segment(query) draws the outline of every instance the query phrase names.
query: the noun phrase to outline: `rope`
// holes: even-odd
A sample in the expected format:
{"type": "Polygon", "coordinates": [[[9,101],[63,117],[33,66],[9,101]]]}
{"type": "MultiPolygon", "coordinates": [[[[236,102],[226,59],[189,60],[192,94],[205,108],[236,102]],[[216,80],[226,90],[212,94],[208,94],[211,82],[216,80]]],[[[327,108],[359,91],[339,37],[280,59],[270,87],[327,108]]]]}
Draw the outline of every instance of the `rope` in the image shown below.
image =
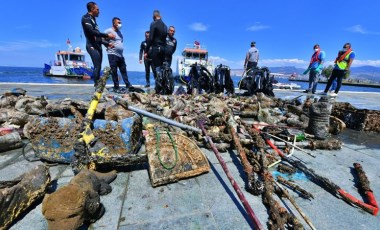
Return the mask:
{"type": "Polygon", "coordinates": [[[160,164],[166,169],[169,170],[173,169],[176,165],[178,161],[178,152],[177,147],[170,132],[166,131],[166,132],[168,135],[173,146],[175,154],[175,163],[174,161],[173,165],[167,165],[162,161],[161,156],[160,150],[159,147],[160,136],[160,132],[156,129],[156,153],[157,153],[160,164]]]}

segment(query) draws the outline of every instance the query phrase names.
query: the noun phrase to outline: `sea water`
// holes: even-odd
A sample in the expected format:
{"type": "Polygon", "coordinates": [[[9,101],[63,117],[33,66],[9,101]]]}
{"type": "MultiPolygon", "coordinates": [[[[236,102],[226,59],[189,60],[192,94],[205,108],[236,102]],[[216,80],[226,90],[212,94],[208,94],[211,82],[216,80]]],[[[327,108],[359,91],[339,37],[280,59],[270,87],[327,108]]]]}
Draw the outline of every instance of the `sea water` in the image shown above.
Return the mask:
{"type": "MultiPolygon", "coordinates": [[[[72,79],[60,77],[52,77],[44,76],[42,72],[43,68],[33,67],[4,67],[0,66],[0,83],[8,82],[17,83],[41,83],[64,84],[93,84],[93,80],[72,79]]],[[[146,85],[145,73],[140,71],[128,71],[128,77],[131,84],[136,85],[146,85]]],[[[347,91],[370,92],[380,92],[380,88],[365,87],[355,86],[350,86],[344,85],[341,87],[341,91],[347,91]]],[[[280,78],[276,78],[277,81],[281,83],[295,83],[301,86],[301,89],[308,89],[308,82],[289,82],[288,79],[280,78]]],[[[240,76],[231,76],[236,88],[241,77],[240,76]]],[[[317,87],[317,91],[324,91],[326,84],[319,83],[317,87]]],[[[112,79],[108,79],[107,84],[113,85],[112,79]]],[[[151,72],[151,85],[154,85],[154,80],[151,72]]],[[[124,85],[123,81],[119,75],[120,82],[120,86],[124,85]]]]}

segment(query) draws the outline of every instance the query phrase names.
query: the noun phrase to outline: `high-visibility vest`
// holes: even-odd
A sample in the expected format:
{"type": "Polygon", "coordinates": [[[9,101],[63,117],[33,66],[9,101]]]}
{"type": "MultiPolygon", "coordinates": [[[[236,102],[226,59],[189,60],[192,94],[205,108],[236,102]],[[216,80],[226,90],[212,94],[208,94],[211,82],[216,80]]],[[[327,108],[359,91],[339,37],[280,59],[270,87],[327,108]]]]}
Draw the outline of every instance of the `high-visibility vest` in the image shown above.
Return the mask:
{"type": "Polygon", "coordinates": [[[339,62],[338,60],[337,63],[336,63],[339,68],[339,69],[344,70],[346,69],[349,59],[350,54],[354,51],[352,51],[346,55],[343,60],[339,62]]]}

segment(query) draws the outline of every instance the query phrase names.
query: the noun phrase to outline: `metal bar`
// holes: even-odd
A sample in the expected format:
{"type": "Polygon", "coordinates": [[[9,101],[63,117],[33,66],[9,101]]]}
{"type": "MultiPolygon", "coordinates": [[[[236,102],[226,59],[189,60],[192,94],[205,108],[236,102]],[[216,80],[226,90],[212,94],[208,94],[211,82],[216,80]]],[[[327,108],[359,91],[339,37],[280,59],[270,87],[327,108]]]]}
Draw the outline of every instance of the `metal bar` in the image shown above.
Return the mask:
{"type": "Polygon", "coordinates": [[[202,133],[201,129],[195,127],[180,123],[171,119],[166,118],[162,116],[160,116],[138,108],[133,106],[128,105],[127,101],[122,98],[123,97],[118,96],[114,96],[113,98],[116,103],[122,106],[126,109],[130,110],[139,114],[155,119],[174,126],[178,127],[182,129],[189,130],[199,133],[202,133]]]}
{"type": "Polygon", "coordinates": [[[231,185],[234,187],[235,191],[243,205],[250,219],[254,225],[256,229],[264,229],[262,225],[256,216],[253,210],[249,204],[239,186],[234,179],[229,171],[227,166],[225,162],[217,149],[212,141],[211,137],[208,136],[206,131],[201,121],[197,121],[198,125],[201,129],[204,135],[207,139],[210,144],[211,147],[222,167],[227,176],[230,181],[231,185]]]}
{"type": "Polygon", "coordinates": [[[285,196],[293,205],[303,218],[307,224],[311,227],[312,230],[314,230],[316,229],[312,222],[311,221],[306,215],[295,201],[294,199],[288,192],[285,188],[276,181],[274,179],[275,184],[279,187],[285,196]]]}

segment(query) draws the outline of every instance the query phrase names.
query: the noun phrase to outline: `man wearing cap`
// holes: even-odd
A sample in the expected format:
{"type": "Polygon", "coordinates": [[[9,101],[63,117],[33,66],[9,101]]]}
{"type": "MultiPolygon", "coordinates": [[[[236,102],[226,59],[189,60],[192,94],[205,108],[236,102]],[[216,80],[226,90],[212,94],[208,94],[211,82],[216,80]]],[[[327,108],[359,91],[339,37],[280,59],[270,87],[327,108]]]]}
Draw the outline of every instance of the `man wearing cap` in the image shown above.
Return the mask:
{"type": "Polygon", "coordinates": [[[342,50],[341,49],[338,53],[337,59],[336,57],[335,62],[334,68],[329,79],[325,88],[324,92],[323,92],[319,94],[326,95],[334,80],[337,79],[337,87],[336,87],[334,92],[329,95],[332,97],[336,97],[341,87],[343,78],[345,78],[352,64],[355,57],[355,54],[352,48],[350,43],[345,43],[342,50]]]}
{"type": "Polygon", "coordinates": [[[313,51],[314,51],[312,56],[308,67],[304,73],[302,74],[306,75],[309,71],[309,88],[303,92],[308,93],[310,93],[315,94],[319,78],[319,76],[322,70],[322,66],[325,59],[325,52],[321,50],[321,49],[318,43],[313,46],[313,51]]]}
{"type": "Polygon", "coordinates": [[[248,70],[252,68],[256,68],[258,63],[259,57],[259,51],[256,47],[256,42],[252,41],[254,42],[251,42],[251,47],[248,51],[246,55],[244,67],[245,70],[248,70]]]}

